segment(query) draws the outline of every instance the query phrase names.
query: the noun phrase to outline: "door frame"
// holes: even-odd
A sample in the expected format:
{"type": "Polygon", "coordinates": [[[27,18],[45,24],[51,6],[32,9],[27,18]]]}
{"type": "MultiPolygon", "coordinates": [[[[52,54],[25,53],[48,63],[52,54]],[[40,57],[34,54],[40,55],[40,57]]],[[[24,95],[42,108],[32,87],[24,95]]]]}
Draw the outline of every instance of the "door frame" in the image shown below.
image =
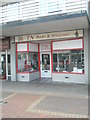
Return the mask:
{"type": "MultiPolygon", "coordinates": [[[[8,75],[8,55],[10,55],[10,56],[11,57],[11,54],[7,52],[9,51],[6,50],[5,51],[1,51],[1,56],[4,55],[5,55],[5,60],[6,68],[5,72],[6,71],[4,78],[2,78],[2,72],[1,75],[0,79],[3,80],[7,80],[8,76],[12,76],[10,75],[8,75]]],[[[2,60],[1,62],[1,71],[2,69],[2,60]]],[[[10,64],[10,68],[11,70],[11,66],[10,64]]],[[[10,60],[11,62],[11,59],[10,57],[10,60]]]]}
{"type": "MultiPolygon", "coordinates": [[[[52,59],[51,56],[52,58],[51,53],[51,51],[46,51],[44,52],[40,52],[40,66],[41,78],[51,78],[52,76],[52,64],[51,66],[52,62],[51,63],[52,59]],[[50,56],[50,73],[49,74],[51,75],[46,76],[42,76],[43,73],[41,73],[45,71],[43,70],[42,69],[42,54],[49,54],[50,56]]],[[[47,71],[49,71],[48,69],[47,71]]]]}
{"type": "MultiPolygon", "coordinates": [[[[5,76],[3,78],[2,74],[2,70],[1,72],[1,76],[0,79],[2,80],[6,80],[7,78],[6,74],[7,70],[5,70],[5,76]]],[[[1,58],[3,54],[4,56],[5,54],[5,67],[6,65],[6,51],[1,51],[1,58]]],[[[1,62],[1,71],[2,69],[2,60],[1,62]]]]}

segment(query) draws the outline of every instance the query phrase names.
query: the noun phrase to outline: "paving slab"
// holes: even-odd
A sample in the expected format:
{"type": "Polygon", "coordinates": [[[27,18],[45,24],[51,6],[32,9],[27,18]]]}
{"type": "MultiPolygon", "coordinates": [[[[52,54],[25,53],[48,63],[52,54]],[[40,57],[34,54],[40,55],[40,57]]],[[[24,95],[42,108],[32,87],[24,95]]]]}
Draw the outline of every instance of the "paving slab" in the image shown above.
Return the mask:
{"type": "Polygon", "coordinates": [[[4,99],[7,103],[6,105],[2,105],[2,114],[3,118],[34,118],[61,118],[59,117],[68,118],[68,117],[71,118],[87,118],[88,114],[88,99],[86,98],[79,98],[64,96],[65,97],[56,96],[58,97],[46,95],[24,94],[20,93],[16,94],[15,92],[15,94],[8,96],[5,98],[4,99]]]}
{"type": "Polygon", "coordinates": [[[12,93],[14,92],[2,92],[2,99],[6,98],[14,94],[12,93]]]}
{"type": "Polygon", "coordinates": [[[2,105],[3,110],[2,108],[3,117],[6,118],[28,118],[68,118],[87,118],[88,114],[88,87],[87,85],[75,84],[68,84],[55,82],[51,82],[45,79],[44,78],[43,81],[37,80],[38,81],[26,82],[17,82],[5,81],[1,82],[2,84],[2,88],[0,91],[2,94],[2,99],[4,99],[7,103],[6,105],[2,105]],[[45,83],[44,80],[45,80],[47,81],[45,83]]]}
{"type": "Polygon", "coordinates": [[[6,98],[8,99],[5,98],[7,102],[7,105],[2,105],[2,117],[5,118],[5,117],[9,118],[14,117],[14,118],[18,117],[22,117],[22,113],[25,114],[25,109],[29,106],[34,102],[40,98],[42,96],[36,95],[32,95],[28,94],[30,95],[26,94],[15,94],[11,97],[6,98]]]}
{"type": "Polygon", "coordinates": [[[75,114],[88,115],[88,99],[73,98],[69,97],[60,97],[48,96],[42,100],[34,109],[37,110],[41,110],[55,112],[59,113],[60,112],[72,114],[75,114]]]}

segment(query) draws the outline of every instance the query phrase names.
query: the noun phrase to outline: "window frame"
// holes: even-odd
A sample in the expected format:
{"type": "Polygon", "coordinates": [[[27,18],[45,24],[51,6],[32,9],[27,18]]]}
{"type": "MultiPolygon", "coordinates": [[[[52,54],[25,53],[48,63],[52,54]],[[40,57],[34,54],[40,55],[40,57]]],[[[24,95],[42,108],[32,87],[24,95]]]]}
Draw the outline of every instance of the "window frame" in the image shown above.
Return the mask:
{"type": "MultiPolygon", "coordinates": [[[[53,52],[58,52],[58,51],[68,51],[68,50],[84,50],[84,38],[83,37],[79,37],[80,38],[62,39],[62,40],[54,40],[51,42],[51,46],[52,46],[52,73],[56,73],[56,74],[85,74],[85,59],[84,59],[84,72],[81,73],[78,73],[78,72],[55,72],[55,71],[53,71],[53,52]],[[73,48],[73,49],[69,49],[69,48],[68,49],[53,50],[53,42],[60,42],[60,41],[79,40],[79,39],[82,39],[82,48],[73,48]]],[[[84,58],[85,58],[85,57],[84,58]]]]}
{"type": "MultiPolygon", "coordinates": [[[[19,42],[17,43],[16,44],[16,73],[19,74],[17,73],[23,74],[27,74],[37,72],[39,72],[39,61],[38,64],[38,70],[30,71],[24,71],[22,72],[18,70],[18,53],[38,53],[38,62],[39,60],[39,44],[38,47],[38,51],[30,51],[29,48],[29,44],[33,42],[19,42]],[[21,50],[23,51],[18,51],[17,49],[17,45],[20,44],[25,44],[23,43],[27,44],[27,50],[25,51],[21,50]]],[[[32,44],[36,44],[38,43],[34,43],[32,44]]]]}

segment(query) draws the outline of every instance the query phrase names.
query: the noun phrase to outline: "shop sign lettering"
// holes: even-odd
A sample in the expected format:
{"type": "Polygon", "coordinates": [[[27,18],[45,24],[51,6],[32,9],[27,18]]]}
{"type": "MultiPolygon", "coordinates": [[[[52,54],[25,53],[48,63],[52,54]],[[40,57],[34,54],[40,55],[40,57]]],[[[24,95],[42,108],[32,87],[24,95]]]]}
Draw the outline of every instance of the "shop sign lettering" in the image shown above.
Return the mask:
{"type": "MultiPolygon", "coordinates": [[[[24,35],[26,36],[16,36],[15,38],[15,42],[22,42],[26,41],[39,40],[44,40],[51,39],[64,38],[76,38],[77,37],[76,34],[76,30],[72,31],[58,32],[50,33],[40,34],[26,35],[28,36],[24,35]]],[[[77,30],[79,37],[83,37],[83,30],[77,30]]]]}

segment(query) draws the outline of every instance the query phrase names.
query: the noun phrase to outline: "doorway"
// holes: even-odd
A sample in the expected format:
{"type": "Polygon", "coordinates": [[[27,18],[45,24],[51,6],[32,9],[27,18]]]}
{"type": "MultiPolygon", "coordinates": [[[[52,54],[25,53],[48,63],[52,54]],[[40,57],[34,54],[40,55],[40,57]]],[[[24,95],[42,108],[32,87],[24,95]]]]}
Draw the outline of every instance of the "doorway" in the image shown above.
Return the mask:
{"type": "Polygon", "coordinates": [[[44,77],[51,78],[51,52],[43,52],[45,53],[41,53],[40,56],[40,61],[41,73],[41,77],[44,77]]]}
{"type": "Polygon", "coordinates": [[[2,54],[1,57],[1,79],[6,79],[6,58],[5,54],[2,54]]]}
{"type": "Polygon", "coordinates": [[[1,54],[0,65],[0,79],[4,80],[8,79],[7,80],[9,79],[10,81],[11,75],[11,62],[10,57],[11,57],[9,53],[7,56],[7,62],[6,59],[6,54],[4,53],[1,54]],[[7,67],[6,68],[6,66],[7,66],[7,67]],[[9,76],[10,76],[10,77],[9,78],[9,76]],[[8,77],[8,78],[7,79],[7,77],[8,77]]]}
{"type": "Polygon", "coordinates": [[[8,67],[8,71],[7,76],[8,78],[6,79],[11,80],[11,56],[12,55],[8,54],[8,60],[7,58],[8,62],[7,60],[8,64],[7,62],[8,66],[6,67],[8,67]]]}

